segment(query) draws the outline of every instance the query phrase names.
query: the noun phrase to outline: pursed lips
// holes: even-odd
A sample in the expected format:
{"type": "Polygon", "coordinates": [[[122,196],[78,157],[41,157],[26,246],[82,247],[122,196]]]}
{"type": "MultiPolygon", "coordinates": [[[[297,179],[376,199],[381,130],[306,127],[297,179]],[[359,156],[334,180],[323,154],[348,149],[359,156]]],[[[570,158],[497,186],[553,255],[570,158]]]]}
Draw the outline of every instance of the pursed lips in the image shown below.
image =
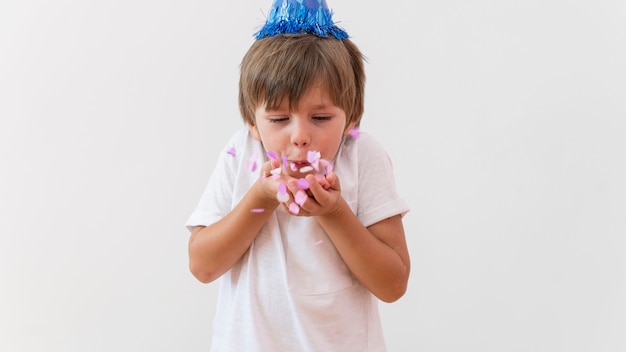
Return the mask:
{"type": "Polygon", "coordinates": [[[309,162],[305,160],[298,160],[300,161],[293,160],[289,160],[288,158],[288,163],[293,165],[299,168],[302,167],[309,166],[311,165],[310,162],[309,162]]]}

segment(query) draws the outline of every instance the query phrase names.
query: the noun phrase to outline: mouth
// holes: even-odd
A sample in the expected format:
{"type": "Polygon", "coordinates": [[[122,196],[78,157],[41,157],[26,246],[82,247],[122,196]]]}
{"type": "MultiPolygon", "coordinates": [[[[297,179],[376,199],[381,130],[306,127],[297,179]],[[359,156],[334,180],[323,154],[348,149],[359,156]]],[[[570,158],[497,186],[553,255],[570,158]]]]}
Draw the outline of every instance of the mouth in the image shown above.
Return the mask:
{"type": "Polygon", "coordinates": [[[307,161],[302,161],[288,160],[288,165],[290,170],[294,172],[307,173],[315,170],[313,166],[307,161]]]}
{"type": "Polygon", "coordinates": [[[289,160],[288,158],[287,162],[291,165],[293,165],[296,167],[300,167],[309,166],[310,164],[309,162],[300,160],[289,160]]]}

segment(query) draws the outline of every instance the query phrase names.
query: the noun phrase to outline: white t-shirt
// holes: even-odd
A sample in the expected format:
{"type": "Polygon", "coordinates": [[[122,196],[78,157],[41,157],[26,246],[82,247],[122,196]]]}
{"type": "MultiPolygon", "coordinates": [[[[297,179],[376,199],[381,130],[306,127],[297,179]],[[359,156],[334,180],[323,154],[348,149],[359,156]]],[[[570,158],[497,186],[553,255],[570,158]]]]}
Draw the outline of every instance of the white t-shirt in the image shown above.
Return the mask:
{"type": "MultiPolygon", "coordinates": [[[[219,298],[213,326],[212,352],[250,352],[254,351],[271,352],[295,351],[326,352],[377,352],[386,351],[378,309],[378,299],[354,278],[326,234],[313,217],[293,216],[278,207],[241,259],[220,278],[219,298]]],[[[365,227],[392,216],[409,212],[408,205],[397,194],[391,162],[387,154],[369,134],[362,132],[357,140],[346,136],[334,162],[334,170],[340,180],[342,196],[365,227]]],[[[246,128],[235,133],[219,157],[214,171],[196,208],[185,225],[191,230],[198,225],[207,226],[221,219],[235,207],[259,176],[259,171],[252,171],[251,162],[256,159],[259,166],[267,159],[261,143],[253,139],[246,128]],[[226,152],[232,148],[237,152],[235,156],[226,152]]]]}

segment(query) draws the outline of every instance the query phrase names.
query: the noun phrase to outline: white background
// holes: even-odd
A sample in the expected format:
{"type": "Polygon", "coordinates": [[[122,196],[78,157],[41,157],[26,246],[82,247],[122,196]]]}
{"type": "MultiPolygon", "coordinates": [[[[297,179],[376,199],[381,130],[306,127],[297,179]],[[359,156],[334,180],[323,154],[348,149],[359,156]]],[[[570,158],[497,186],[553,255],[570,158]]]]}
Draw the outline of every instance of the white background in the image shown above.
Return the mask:
{"type": "MultiPolygon", "coordinates": [[[[413,209],[404,219],[413,265],[409,291],[399,302],[381,305],[389,351],[451,352],[456,351],[626,351],[626,65],[626,5],[622,0],[582,1],[533,0],[525,1],[466,0],[373,2],[329,0],[336,17],[369,59],[366,110],[362,126],[386,146],[394,162],[399,188],[413,209]]],[[[80,1],[1,1],[0,6],[0,351],[208,351],[217,284],[200,285],[187,270],[187,234],[184,223],[200,196],[220,150],[234,130],[242,126],[237,107],[238,66],[271,2],[138,0],[80,1]]]]}

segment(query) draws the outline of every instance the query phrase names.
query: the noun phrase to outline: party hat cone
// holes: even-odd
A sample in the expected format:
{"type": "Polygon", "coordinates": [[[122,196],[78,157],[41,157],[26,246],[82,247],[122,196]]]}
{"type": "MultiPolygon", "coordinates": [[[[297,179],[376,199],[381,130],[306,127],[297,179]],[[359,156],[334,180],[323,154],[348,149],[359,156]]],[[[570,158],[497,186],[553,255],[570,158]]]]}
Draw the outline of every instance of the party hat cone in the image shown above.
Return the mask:
{"type": "Polygon", "coordinates": [[[325,0],[274,0],[266,20],[265,24],[255,35],[256,40],[281,34],[311,34],[323,37],[332,37],[343,40],[348,38],[348,34],[334,23],[332,17],[333,13],[329,9],[325,0]]]}

